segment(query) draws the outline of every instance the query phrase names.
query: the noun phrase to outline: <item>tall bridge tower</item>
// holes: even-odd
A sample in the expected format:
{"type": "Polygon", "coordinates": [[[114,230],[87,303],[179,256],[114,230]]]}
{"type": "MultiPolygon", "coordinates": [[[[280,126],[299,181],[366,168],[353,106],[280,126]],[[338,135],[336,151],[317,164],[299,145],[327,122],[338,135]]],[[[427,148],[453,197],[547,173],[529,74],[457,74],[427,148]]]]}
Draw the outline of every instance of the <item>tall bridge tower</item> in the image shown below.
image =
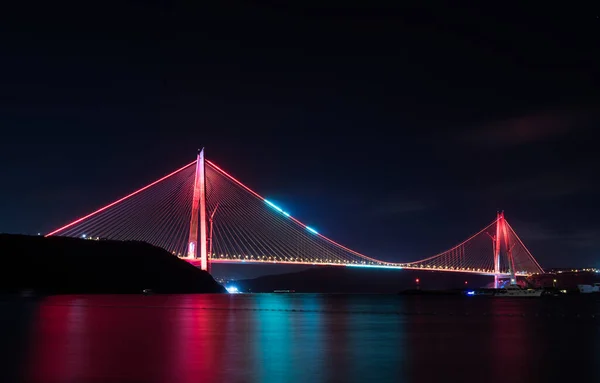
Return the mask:
{"type": "Polygon", "coordinates": [[[512,252],[514,245],[510,243],[507,228],[507,224],[504,216],[504,212],[497,212],[496,231],[496,235],[492,237],[494,254],[494,287],[499,289],[501,270],[501,259],[505,259],[510,275],[510,284],[516,284],[515,264],[512,252]]]}
{"type": "Polygon", "coordinates": [[[198,258],[198,248],[200,251],[200,268],[205,271],[209,270],[207,248],[206,215],[206,191],[205,172],[204,149],[199,149],[197,157],[194,184],[191,216],[187,258],[192,259],[198,258]],[[198,240],[198,233],[200,237],[198,240]]]}

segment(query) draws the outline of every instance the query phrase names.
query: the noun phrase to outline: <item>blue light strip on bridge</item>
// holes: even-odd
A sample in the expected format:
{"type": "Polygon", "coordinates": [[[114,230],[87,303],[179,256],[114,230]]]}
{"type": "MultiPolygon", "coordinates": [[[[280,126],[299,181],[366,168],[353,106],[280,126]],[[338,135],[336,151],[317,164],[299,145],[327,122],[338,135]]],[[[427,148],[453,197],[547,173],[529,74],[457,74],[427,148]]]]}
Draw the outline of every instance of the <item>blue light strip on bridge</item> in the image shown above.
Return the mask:
{"type": "Polygon", "coordinates": [[[273,208],[281,213],[285,216],[287,217],[291,217],[290,216],[287,212],[283,211],[284,210],[278,207],[278,206],[274,204],[270,201],[266,199],[264,199],[265,204],[266,203],[273,208]]]}
{"type": "Polygon", "coordinates": [[[315,234],[318,234],[318,232],[314,229],[308,226],[306,226],[306,229],[311,232],[315,234]]]}

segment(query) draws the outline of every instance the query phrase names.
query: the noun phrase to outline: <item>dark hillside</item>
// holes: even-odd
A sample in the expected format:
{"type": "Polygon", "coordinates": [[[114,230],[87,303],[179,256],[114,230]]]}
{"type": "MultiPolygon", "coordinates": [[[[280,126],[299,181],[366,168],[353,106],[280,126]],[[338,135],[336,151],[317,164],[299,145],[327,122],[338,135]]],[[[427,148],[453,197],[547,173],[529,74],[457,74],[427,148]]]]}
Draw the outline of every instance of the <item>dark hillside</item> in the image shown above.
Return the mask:
{"type": "Polygon", "coordinates": [[[492,277],[471,274],[408,270],[365,268],[343,267],[322,267],[291,273],[265,276],[256,278],[237,281],[236,284],[241,291],[262,292],[272,292],[276,290],[293,290],[297,292],[346,293],[394,293],[407,289],[417,288],[416,279],[419,278],[419,287],[425,290],[446,289],[477,288],[486,286],[493,281],[492,277]]]}
{"type": "Polygon", "coordinates": [[[101,241],[61,237],[48,237],[0,234],[0,292],[17,292],[26,289],[31,289],[38,293],[47,294],[92,293],[139,293],[146,288],[158,293],[217,293],[224,292],[223,287],[214,281],[211,275],[179,259],[162,249],[141,242],[101,241]]]}

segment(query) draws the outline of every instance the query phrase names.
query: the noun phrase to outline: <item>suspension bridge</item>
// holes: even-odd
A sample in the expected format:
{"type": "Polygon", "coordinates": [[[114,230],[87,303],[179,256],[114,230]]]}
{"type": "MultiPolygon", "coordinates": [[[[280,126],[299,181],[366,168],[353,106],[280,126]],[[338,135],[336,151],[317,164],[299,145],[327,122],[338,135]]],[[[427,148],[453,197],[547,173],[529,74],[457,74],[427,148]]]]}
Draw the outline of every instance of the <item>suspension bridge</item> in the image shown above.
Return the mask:
{"type": "Polygon", "coordinates": [[[498,213],[496,219],[478,232],[452,248],[427,258],[405,263],[389,262],[373,258],[351,249],[319,233],[256,192],[212,162],[204,158],[204,150],[200,150],[194,161],[123,197],[45,235],[99,239],[143,241],[162,248],[209,272],[210,265],[216,263],[321,265],[352,267],[373,267],[470,273],[494,276],[496,287],[503,278],[515,284],[517,276],[527,276],[544,271],[510,225],[502,213],[498,213]]]}

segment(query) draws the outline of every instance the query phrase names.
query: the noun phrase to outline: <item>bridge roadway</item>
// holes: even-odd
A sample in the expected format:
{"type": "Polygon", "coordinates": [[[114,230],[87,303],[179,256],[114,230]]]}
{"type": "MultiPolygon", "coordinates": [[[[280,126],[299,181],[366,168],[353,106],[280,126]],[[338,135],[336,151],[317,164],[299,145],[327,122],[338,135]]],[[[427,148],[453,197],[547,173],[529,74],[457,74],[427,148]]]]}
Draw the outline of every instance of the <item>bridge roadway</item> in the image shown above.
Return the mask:
{"type": "MultiPolygon", "coordinates": [[[[212,258],[208,261],[212,264],[284,264],[293,265],[316,266],[340,266],[349,267],[372,268],[407,270],[436,271],[443,272],[467,273],[492,276],[497,275],[491,270],[464,268],[442,267],[432,267],[412,266],[408,264],[382,263],[380,264],[354,263],[320,262],[295,261],[265,260],[250,259],[212,258]]],[[[180,258],[197,267],[200,267],[200,259],[180,258]]],[[[516,276],[531,276],[531,273],[521,272],[516,272],[516,276]]],[[[496,274],[501,277],[509,278],[510,274],[506,273],[496,274]]]]}

